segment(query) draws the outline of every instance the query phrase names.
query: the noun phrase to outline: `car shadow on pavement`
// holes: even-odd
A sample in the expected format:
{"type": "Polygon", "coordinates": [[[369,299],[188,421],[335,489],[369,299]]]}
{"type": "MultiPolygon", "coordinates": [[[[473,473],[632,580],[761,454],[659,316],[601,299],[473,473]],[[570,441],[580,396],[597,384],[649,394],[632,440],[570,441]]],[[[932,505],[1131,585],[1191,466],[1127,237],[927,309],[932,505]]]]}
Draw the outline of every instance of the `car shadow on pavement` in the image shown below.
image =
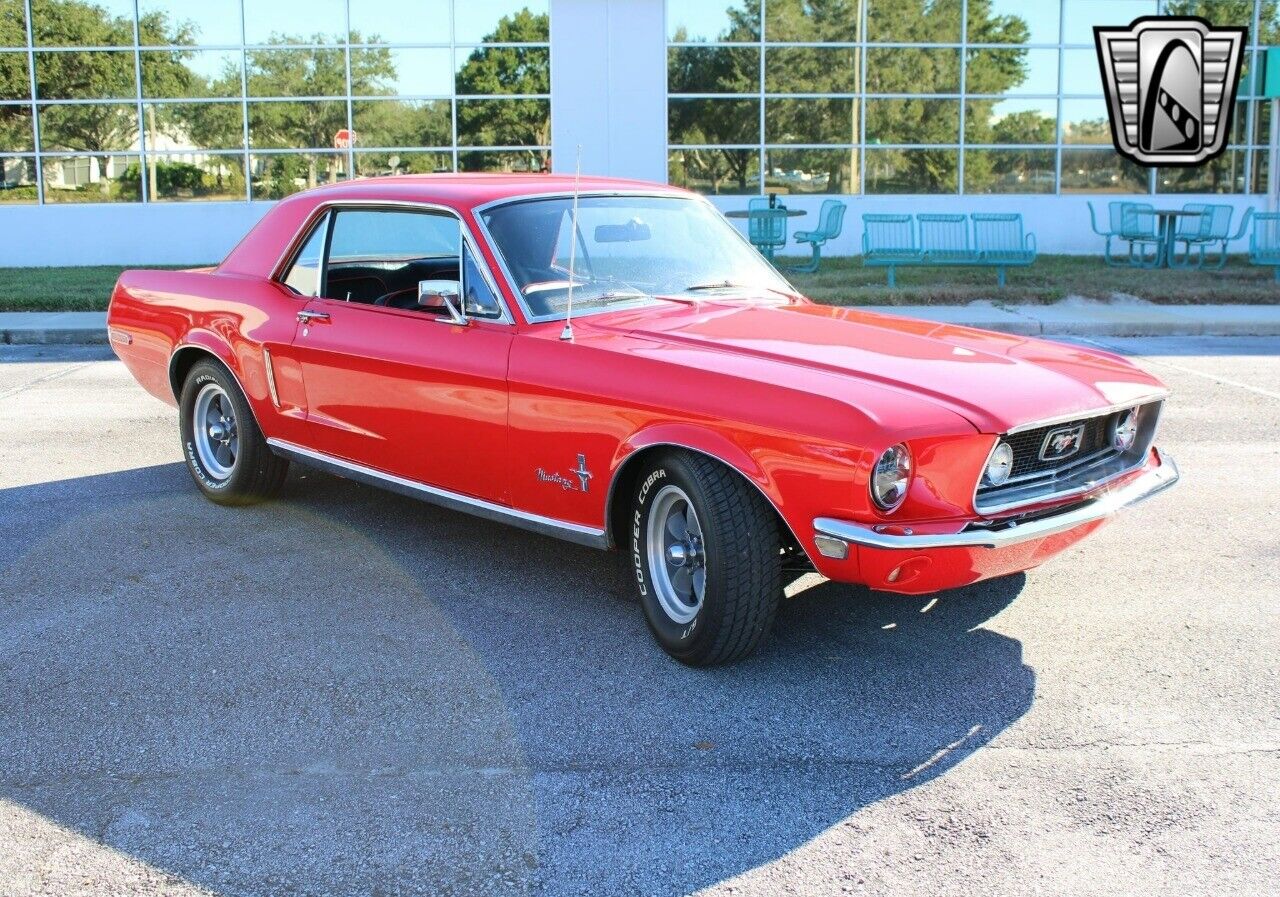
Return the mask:
{"type": "Polygon", "coordinates": [[[694,671],[669,660],[649,638],[622,559],[444,511],[329,476],[295,469],[282,500],[248,509],[222,509],[199,498],[179,464],[0,491],[0,747],[0,841],[24,845],[0,872],[116,882],[181,880],[221,893],[687,893],[789,856],[832,827],[858,824],[858,810],[944,774],[1028,712],[1036,687],[1019,642],[985,627],[1023,588],[1021,575],[926,598],[897,597],[825,582],[784,603],[773,636],[758,655],[731,667],[694,671]]]}

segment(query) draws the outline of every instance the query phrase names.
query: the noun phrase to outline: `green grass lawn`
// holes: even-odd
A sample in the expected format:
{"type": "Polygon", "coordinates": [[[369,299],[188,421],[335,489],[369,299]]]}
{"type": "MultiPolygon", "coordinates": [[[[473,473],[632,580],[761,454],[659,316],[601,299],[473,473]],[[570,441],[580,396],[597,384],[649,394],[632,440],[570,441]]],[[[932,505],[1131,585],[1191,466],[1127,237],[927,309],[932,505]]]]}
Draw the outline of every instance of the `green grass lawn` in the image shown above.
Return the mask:
{"type": "MultiPolygon", "coordinates": [[[[859,258],[824,259],[820,273],[787,275],[800,290],[817,301],[841,305],[914,304],[959,304],[981,299],[1012,303],[1053,302],[1071,295],[1106,300],[1119,293],[1149,301],[1170,304],[1233,303],[1263,304],[1280,302],[1280,284],[1275,283],[1271,269],[1251,266],[1244,257],[1232,257],[1224,271],[1137,270],[1105,267],[1100,257],[1042,255],[1031,268],[1009,268],[1007,287],[997,288],[995,269],[976,267],[899,268],[896,289],[888,288],[884,268],[864,268],[859,258]]],[[[0,311],[104,310],[121,266],[48,268],[0,268],[0,311]]],[[[782,259],[778,264],[785,265],[798,260],[782,259]]]]}

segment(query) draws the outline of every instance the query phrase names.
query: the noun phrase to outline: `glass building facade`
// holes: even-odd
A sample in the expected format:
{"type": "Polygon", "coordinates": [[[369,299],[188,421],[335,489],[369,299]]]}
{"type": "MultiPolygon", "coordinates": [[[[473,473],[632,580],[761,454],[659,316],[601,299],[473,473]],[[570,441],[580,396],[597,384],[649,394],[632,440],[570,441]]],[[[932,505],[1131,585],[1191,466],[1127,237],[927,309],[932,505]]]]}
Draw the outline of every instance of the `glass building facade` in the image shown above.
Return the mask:
{"type": "Polygon", "coordinates": [[[1269,103],[1257,100],[1252,72],[1260,71],[1259,52],[1280,37],[1280,5],[1272,0],[790,0],[738,0],[708,3],[667,0],[668,179],[708,194],[801,193],[883,195],[897,194],[1264,193],[1270,134],[1269,103]],[[1228,149],[1219,159],[1201,168],[1148,170],[1123,159],[1113,149],[1092,31],[1094,25],[1125,26],[1137,16],[1161,14],[1203,16],[1216,25],[1247,25],[1249,37],[1228,149]]]}
{"type": "Polygon", "coordinates": [[[316,184],[353,176],[440,171],[538,171],[548,166],[550,153],[550,0],[37,0],[0,0],[0,203],[81,203],[275,199],[316,184]]]}

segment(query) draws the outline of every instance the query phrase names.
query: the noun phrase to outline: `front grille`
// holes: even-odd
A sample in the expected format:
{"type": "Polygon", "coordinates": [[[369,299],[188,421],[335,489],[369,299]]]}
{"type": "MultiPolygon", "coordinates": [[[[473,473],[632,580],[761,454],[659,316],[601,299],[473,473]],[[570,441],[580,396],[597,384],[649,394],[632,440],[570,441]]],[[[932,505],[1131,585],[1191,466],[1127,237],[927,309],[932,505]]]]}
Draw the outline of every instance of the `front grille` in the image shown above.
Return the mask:
{"type": "Polygon", "coordinates": [[[1014,461],[1010,475],[1011,479],[1050,471],[1106,448],[1109,442],[1108,436],[1110,416],[1105,416],[1051,425],[1024,431],[1006,436],[1004,441],[1010,444],[1014,452],[1014,461]],[[1067,458],[1059,460],[1042,461],[1039,456],[1045,440],[1049,433],[1080,424],[1085,423],[1080,449],[1067,458]]]}

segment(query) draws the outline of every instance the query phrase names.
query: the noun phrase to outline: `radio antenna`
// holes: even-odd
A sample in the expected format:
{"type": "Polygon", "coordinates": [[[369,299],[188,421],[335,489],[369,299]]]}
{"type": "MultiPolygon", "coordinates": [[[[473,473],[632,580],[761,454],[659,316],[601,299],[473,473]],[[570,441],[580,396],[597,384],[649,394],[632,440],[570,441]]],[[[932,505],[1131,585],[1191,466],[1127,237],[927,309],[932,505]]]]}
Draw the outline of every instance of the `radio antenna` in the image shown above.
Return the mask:
{"type": "Polygon", "coordinates": [[[572,325],[573,295],[575,279],[576,246],[578,239],[578,210],[579,188],[581,165],[581,144],[578,143],[571,216],[571,227],[569,261],[569,279],[565,325],[559,339],[566,341],[572,341],[574,337],[572,325]]]}

